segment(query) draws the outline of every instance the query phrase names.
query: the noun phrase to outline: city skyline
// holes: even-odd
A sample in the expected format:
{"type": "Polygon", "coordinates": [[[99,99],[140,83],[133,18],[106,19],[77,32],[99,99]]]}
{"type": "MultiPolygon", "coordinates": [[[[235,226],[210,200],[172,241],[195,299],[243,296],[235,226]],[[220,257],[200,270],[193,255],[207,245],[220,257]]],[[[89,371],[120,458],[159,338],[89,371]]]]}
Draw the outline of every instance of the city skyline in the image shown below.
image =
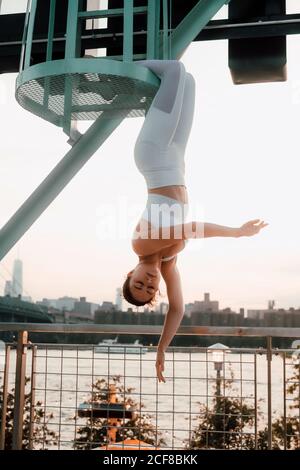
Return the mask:
{"type": "MultiPolygon", "coordinates": [[[[265,307],[270,298],[283,308],[300,305],[300,222],[297,213],[299,163],[298,148],[298,124],[300,112],[300,45],[297,38],[290,36],[288,40],[288,82],[243,86],[233,86],[228,67],[226,41],[202,42],[190,46],[182,58],[185,68],[195,76],[197,90],[196,111],[194,123],[186,154],[186,178],[193,217],[224,225],[236,226],[255,218],[261,218],[270,224],[264,232],[253,238],[192,240],[184,251],[178,255],[185,304],[199,298],[199,292],[211,292],[223,308],[227,307],[252,309],[265,307]]],[[[0,288],[2,292],[19,249],[24,263],[24,294],[36,299],[46,296],[50,298],[62,297],[66,293],[84,295],[94,303],[100,298],[115,300],[115,286],[121,286],[127,274],[137,263],[137,258],[131,249],[131,231],[146,200],[146,187],[134,164],[133,147],[144,118],[126,119],[107,141],[0,264],[0,288]],[[127,229],[104,238],[103,215],[107,207],[111,209],[111,227],[116,223],[127,229]]],[[[0,226],[4,225],[11,216],[70,148],[66,137],[61,130],[21,109],[14,100],[14,83],[16,75],[0,75],[1,132],[0,187],[0,226]]],[[[162,281],[160,302],[166,302],[166,290],[162,281]]]]}
{"type": "MultiPolygon", "coordinates": [[[[6,281],[4,289],[3,296],[19,297],[23,300],[39,305],[43,305],[61,310],[65,310],[69,311],[76,310],[75,305],[81,302],[91,304],[95,310],[97,304],[101,309],[105,305],[110,304],[115,306],[116,310],[125,311],[129,308],[133,308],[140,312],[142,310],[133,306],[126,301],[122,295],[122,289],[116,286],[115,293],[115,302],[111,299],[101,299],[96,303],[92,303],[85,297],[65,295],[58,298],[53,298],[43,297],[39,299],[32,299],[31,296],[23,296],[21,292],[22,290],[23,276],[22,278],[23,265],[22,260],[16,259],[14,262],[14,269],[11,279],[6,281]],[[21,269],[21,277],[16,281],[16,270],[20,274],[21,269]],[[17,291],[15,286],[20,290],[17,291]]],[[[209,292],[202,292],[203,297],[201,301],[198,297],[191,302],[185,303],[185,314],[189,315],[192,310],[196,310],[200,312],[206,312],[210,310],[214,312],[221,311],[228,309],[237,312],[243,311],[253,313],[266,310],[279,310],[283,307],[277,305],[274,299],[268,300],[266,309],[266,305],[256,309],[248,309],[241,305],[238,309],[233,309],[230,305],[220,308],[220,304],[219,300],[211,300],[209,292]]],[[[158,302],[152,307],[144,306],[144,311],[154,310],[157,311],[166,310],[167,303],[163,301],[158,302]]],[[[300,306],[291,305],[285,310],[296,309],[300,309],[300,306]]]]}

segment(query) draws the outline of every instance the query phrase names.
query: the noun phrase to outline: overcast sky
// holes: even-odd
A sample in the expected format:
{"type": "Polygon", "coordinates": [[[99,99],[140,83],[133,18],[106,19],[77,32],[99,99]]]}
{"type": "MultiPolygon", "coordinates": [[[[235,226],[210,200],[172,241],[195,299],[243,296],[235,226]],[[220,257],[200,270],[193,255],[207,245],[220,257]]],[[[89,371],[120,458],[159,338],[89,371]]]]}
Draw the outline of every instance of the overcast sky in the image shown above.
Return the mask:
{"type": "MultiPolygon", "coordinates": [[[[290,36],[288,40],[288,82],[243,86],[233,86],[227,64],[227,45],[225,41],[193,43],[182,58],[185,68],[196,78],[197,90],[195,119],[186,154],[186,175],[192,218],[236,227],[253,218],[261,218],[270,224],[261,234],[252,238],[192,240],[178,258],[186,302],[202,299],[204,292],[210,292],[212,300],[220,300],[220,308],[265,308],[269,299],[275,299],[277,307],[300,307],[300,285],[299,148],[300,98],[300,36],[290,36]]],[[[24,294],[30,295],[36,300],[43,297],[54,298],[65,295],[77,297],[85,296],[92,301],[114,300],[116,287],[121,286],[126,274],[138,261],[130,246],[131,231],[146,200],[146,188],[142,177],[134,166],[133,147],[144,118],[126,119],[0,264],[0,294],[11,270],[14,258],[19,254],[24,263],[24,294]],[[111,220],[112,232],[106,233],[106,212],[108,208],[114,215],[111,220]]],[[[61,129],[34,116],[22,109],[13,98],[16,75],[0,75],[1,130],[0,151],[0,225],[3,225],[70,148],[61,129]]],[[[296,0],[288,3],[290,12],[296,11],[296,0]]],[[[22,6],[23,1],[9,1],[10,9],[17,3],[22,6]]]]}

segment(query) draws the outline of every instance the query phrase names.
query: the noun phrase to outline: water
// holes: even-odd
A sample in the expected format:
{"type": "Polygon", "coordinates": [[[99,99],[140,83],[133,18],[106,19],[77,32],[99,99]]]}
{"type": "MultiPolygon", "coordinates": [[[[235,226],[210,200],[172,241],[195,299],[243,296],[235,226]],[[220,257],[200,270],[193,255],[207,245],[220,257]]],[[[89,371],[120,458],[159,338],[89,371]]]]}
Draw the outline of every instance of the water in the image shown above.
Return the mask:
{"type": "MultiPolygon", "coordinates": [[[[111,382],[114,375],[120,375],[120,385],[133,390],[125,397],[131,396],[140,408],[143,403],[142,413],[152,414],[152,424],[162,432],[168,446],[182,448],[186,439],[198,422],[193,420],[199,415],[199,403],[211,407],[217,375],[211,355],[204,352],[171,352],[166,354],[165,373],[166,383],[157,383],[155,376],[155,349],[142,356],[134,354],[117,354],[93,353],[92,349],[83,350],[54,348],[48,349],[39,348],[37,353],[35,402],[41,401],[45,408],[46,414],[53,413],[53,418],[47,426],[59,435],[60,449],[72,449],[72,443],[79,428],[86,423],[86,419],[77,417],[78,405],[91,398],[92,386],[99,378],[111,382]]],[[[224,381],[221,382],[221,393],[231,397],[237,397],[241,404],[246,403],[254,408],[256,394],[261,413],[260,420],[260,427],[267,424],[267,362],[265,354],[259,355],[230,352],[224,356],[224,366],[221,374],[227,379],[234,377],[231,387],[224,387],[224,381]]],[[[283,355],[274,355],[272,359],[272,409],[276,415],[284,415],[283,355]]],[[[30,375],[31,355],[29,352],[27,363],[27,375],[30,375]]],[[[286,372],[288,378],[293,372],[292,366],[288,364],[286,372]]],[[[14,353],[12,353],[11,371],[14,370],[14,353]]],[[[250,433],[255,429],[249,429],[250,433]]]]}

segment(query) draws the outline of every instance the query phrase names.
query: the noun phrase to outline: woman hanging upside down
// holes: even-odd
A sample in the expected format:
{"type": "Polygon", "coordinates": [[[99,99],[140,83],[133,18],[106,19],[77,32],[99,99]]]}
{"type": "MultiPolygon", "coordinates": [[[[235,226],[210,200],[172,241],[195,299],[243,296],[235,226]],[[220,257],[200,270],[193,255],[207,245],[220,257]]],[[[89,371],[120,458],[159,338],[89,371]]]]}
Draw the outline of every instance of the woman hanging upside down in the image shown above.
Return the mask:
{"type": "Polygon", "coordinates": [[[165,382],[164,374],[164,353],[175,335],[184,314],[184,303],[179,272],[176,265],[177,253],[183,250],[188,240],[193,238],[253,236],[268,224],[258,219],[249,221],[238,228],[228,227],[209,223],[193,221],[186,223],[188,204],[188,198],[185,182],[185,168],[184,155],[193,120],[195,100],[195,82],[191,74],[186,73],[184,65],[176,60],[145,60],[136,62],[140,66],[147,67],[161,79],[161,84],[146,117],[135,146],[135,162],[138,169],[144,177],[148,188],[148,198],[146,207],[135,229],[132,241],[132,247],[139,259],[135,268],[129,272],[123,286],[123,296],[129,303],[139,306],[152,303],[159,289],[161,275],[166,284],[169,307],[157,349],[156,368],[158,380],[165,382]]]}

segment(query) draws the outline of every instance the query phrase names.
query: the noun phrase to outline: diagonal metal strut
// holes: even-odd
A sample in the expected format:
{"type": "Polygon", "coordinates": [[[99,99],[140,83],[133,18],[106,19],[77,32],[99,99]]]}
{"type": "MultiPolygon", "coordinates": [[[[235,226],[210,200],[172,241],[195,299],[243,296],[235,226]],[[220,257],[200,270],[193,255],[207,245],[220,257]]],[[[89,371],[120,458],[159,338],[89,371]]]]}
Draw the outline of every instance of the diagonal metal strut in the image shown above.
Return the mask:
{"type": "Polygon", "coordinates": [[[177,59],[180,58],[184,51],[188,46],[199,34],[202,30],[222,7],[230,2],[230,0],[200,0],[186,16],[176,28],[171,35],[170,41],[171,43],[171,54],[173,59],[177,59]]]}
{"type": "MultiPolygon", "coordinates": [[[[25,202],[23,204],[0,231],[0,261],[38,218],[91,157],[124,119],[125,115],[118,118],[109,118],[103,113],[90,128],[75,144],[72,148],[25,202]]],[[[172,59],[180,58],[183,52],[196,37],[223,5],[228,3],[230,0],[200,0],[197,4],[175,29],[171,35],[170,39],[172,47],[172,59]]]]}
{"type": "Polygon", "coordinates": [[[69,151],[31,195],[22,205],[4,226],[0,231],[0,259],[1,261],[4,257],[52,202],[92,156],[119,125],[123,121],[124,117],[114,118],[108,118],[105,113],[100,116],[86,132],[69,151]]]}

